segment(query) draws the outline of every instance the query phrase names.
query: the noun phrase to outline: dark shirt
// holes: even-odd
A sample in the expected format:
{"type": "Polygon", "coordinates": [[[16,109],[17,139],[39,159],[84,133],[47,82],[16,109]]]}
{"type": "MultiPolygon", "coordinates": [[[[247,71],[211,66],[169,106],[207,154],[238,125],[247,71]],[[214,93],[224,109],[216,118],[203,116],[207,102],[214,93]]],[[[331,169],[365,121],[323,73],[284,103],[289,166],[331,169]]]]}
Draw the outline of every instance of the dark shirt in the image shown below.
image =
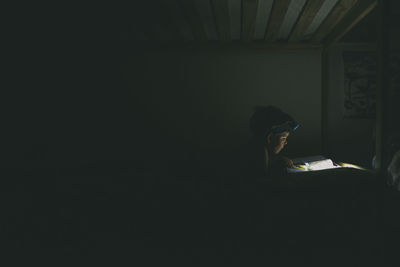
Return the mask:
{"type": "Polygon", "coordinates": [[[269,152],[266,145],[264,141],[255,139],[254,139],[249,142],[246,153],[246,161],[245,174],[248,179],[248,181],[252,183],[256,181],[267,179],[274,179],[281,176],[285,175],[286,171],[286,165],[280,156],[269,152]]]}

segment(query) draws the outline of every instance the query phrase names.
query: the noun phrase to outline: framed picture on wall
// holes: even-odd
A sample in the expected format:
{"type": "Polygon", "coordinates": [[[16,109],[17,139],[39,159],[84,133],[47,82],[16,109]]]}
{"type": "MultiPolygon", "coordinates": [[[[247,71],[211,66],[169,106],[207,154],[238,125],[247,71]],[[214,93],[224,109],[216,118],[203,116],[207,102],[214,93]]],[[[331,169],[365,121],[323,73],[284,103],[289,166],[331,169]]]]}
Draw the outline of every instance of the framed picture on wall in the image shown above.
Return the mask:
{"type": "MultiPolygon", "coordinates": [[[[377,59],[376,52],[369,50],[363,50],[359,51],[353,50],[351,51],[343,51],[344,77],[344,118],[368,118],[375,119],[376,113],[377,67],[377,59]]],[[[393,51],[390,56],[390,90],[391,100],[397,102],[400,97],[400,52],[394,53],[393,51]]],[[[394,107],[398,106],[393,103],[390,104],[394,107]]]]}
{"type": "Polygon", "coordinates": [[[344,118],[375,118],[376,110],[376,97],[377,75],[377,64],[376,53],[372,51],[343,51],[344,75],[344,118]]]}

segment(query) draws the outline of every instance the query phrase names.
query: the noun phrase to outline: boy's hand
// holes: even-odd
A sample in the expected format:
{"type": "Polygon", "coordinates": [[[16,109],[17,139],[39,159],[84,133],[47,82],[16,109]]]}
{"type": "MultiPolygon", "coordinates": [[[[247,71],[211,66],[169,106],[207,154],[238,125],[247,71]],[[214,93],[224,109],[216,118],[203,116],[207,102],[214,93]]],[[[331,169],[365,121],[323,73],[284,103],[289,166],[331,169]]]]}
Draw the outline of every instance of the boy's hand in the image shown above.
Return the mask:
{"type": "Polygon", "coordinates": [[[281,157],[283,161],[286,165],[288,168],[293,168],[295,167],[292,160],[286,157],[282,157],[284,156],[281,157]]]}

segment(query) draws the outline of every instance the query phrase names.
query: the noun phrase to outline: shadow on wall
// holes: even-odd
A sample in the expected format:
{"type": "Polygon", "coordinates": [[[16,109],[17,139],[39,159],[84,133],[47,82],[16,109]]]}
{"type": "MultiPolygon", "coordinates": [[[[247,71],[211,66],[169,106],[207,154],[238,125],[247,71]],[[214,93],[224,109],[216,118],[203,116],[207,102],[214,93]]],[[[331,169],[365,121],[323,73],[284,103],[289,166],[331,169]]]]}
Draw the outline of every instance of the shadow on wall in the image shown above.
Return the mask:
{"type": "Polygon", "coordinates": [[[180,49],[168,48],[149,48],[131,52],[127,61],[122,70],[131,93],[131,109],[136,127],[133,141],[140,153],[151,156],[149,150],[156,153],[159,164],[184,158],[192,162],[197,170],[205,165],[216,165],[230,156],[249,141],[249,119],[253,111],[253,107],[274,104],[292,115],[304,126],[291,137],[286,152],[291,155],[311,155],[320,153],[320,51],[316,50],[292,52],[263,51],[233,45],[228,47],[184,47],[180,49]]]}

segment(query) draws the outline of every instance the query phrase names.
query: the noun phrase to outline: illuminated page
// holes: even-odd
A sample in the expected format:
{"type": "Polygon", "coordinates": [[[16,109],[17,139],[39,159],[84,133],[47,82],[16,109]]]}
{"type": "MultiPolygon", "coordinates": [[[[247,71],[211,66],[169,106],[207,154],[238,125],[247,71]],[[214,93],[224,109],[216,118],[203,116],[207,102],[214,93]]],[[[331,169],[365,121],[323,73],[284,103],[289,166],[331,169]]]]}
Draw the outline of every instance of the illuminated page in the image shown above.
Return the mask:
{"type": "Polygon", "coordinates": [[[322,160],[311,162],[307,164],[306,165],[308,170],[314,171],[316,170],[320,170],[336,168],[340,167],[341,166],[336,166],[331,159],[324,159],[326,160],[322,160]]]}
{"type": "Polygon", "coordinates": [[[312,162],[317,161],[323,160],[327,159],[327,158],[321,155],[314,155],[316,156],[312,156],[299,158],[292,159],[293,163],[296,164],[303,164],[312,162]]]}
{"type": "Polygon", "coordinates": [[[340,167],[333,163],[333,161],[324,157],[320,155],[316,155],[318,156],[314,156],[301,158],[292,159],[295,166],[294,168],[287,168],[287,171],[291,173],[296,172],[301,172],[312,171],[323,170],[327,169],[340,168],[340,167]]]}

